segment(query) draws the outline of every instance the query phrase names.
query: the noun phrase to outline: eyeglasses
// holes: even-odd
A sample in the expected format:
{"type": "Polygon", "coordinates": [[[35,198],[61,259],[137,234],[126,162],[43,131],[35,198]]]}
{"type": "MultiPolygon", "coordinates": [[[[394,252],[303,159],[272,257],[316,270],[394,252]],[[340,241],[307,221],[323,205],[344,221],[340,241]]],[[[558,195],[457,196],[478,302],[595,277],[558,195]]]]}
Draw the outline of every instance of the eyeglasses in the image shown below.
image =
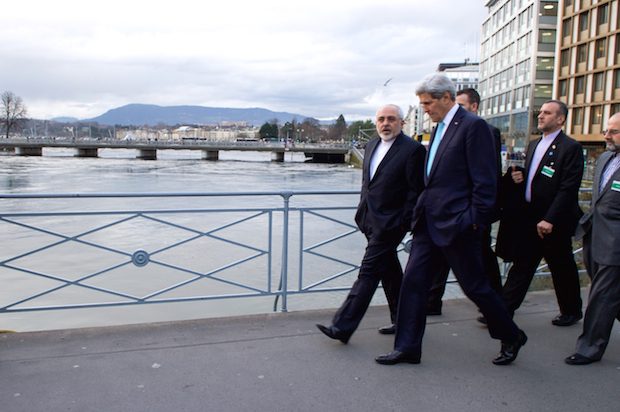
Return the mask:
{"type": "Polygon", "coordinates": [[[603,130],[602,132],[603,136],[608,134],[611,135],[615,135],[620,134],[620,130],[612,129],[608,129],[610,130],[603,130]]]}

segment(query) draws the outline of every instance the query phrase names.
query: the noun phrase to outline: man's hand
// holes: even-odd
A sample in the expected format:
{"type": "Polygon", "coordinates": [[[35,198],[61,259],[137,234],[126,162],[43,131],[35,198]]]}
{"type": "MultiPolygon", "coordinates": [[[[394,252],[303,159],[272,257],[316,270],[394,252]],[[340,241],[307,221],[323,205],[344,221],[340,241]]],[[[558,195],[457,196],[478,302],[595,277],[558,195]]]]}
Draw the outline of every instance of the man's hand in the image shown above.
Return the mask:
{"type": "Polygon", "coordinates": [[[547,235],[551,234],[553,229],[553,224],[548,222],[544,220],[541,220],[537,225],[537,230],[538,236],[542,239],[547,235]]]}
{"type": "Polygon", "coordinates": [[[517,171],[515,166],[512,166],[511,176],[515,184],[519,184],[523,182],[524,180],[523,172],[521,171],[517,171]]]}

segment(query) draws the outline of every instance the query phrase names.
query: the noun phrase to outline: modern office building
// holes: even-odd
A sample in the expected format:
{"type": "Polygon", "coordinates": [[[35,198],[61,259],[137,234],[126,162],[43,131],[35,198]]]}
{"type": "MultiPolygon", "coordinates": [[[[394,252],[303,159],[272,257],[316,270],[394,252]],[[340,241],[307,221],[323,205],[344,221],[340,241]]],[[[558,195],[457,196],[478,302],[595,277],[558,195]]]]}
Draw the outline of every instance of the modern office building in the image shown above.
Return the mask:
{"type": "Polygon", "coordinates": [[[481,96],[480,115],[501,130],[503,139],[509,151],[522,152],[530,139],[538,135],[536,115],[543,102],[552,98],[558,5],[558,0],[488,0],[485,5],[489,13],[482,26],[479,89],[481,96]]]}
{"type": "Polygon", "coordinates": [[[559,12],[558,37],[556,70],[557,74],[554,89],[554,97],[567,103],[569,112],[566,129],[568,134],[580,141],[584,147],[593,155],[603,150],[604,144],[601,132],[604,128],[606,119],[612,114],[620,111],[620,36],[619,23],[620,17],[619,0],[563,0],[559,12]]]}

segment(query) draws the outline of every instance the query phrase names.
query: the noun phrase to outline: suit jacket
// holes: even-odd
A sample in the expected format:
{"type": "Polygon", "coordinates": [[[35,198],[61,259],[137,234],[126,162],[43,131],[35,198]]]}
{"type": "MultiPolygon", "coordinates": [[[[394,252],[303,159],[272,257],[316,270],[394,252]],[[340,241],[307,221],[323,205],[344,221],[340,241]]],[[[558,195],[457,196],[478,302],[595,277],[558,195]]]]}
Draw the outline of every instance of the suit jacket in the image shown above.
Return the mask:
{"type": "Polygon", "coordinates": [[[361,194],[355,220],[361,231],[368,236],[381,236],[390,235],[403,236],[410,227],[412,211],[418,197],[424,186],[423,173],[424,159],[426,151],[423,145],[407,136],[401,132],[395,139],[392,145],[379,165],[372,180],[370,178],[370,164],[373,153],[380,142],[380,138],[374,138],[366,146],[363,165],[363,174],[361,194]]]}
{"type": "MultiPolygon", "coordinates": [[[[474,224],[482,228],[488,226],[491,222],[496,198],[497,184],[497,164],[494,160],[495,148],[489,127],[483,119],[459,107],[451,122],[445,132],[439,145],[429,174],[425,179],[426,186],[420,197],[414,210],[413,225],[415,236],[415,226],[421,218],[426,220],[429,233],[434,243],[439,246],[447,246],[462,232],[473,227],[474,224]]],[[[431,146],[435,138],[434,131],[430,142],[431,146]]]]}
{"type": "MultiPolygon", "coordinates": [[[[493,137],[494,146],[495,152],[495,160],[497,164],[497,180],[498,202],[499,200],[499,196],[500,184],[502,177],[502,170],[501,147],[501,134],[500,130],[493,125],[489,124],[489,128],[493,137]]],[[[498,221],[500,217],[499,210],[500,208],[498,203],[496,202],[493,215],[491,221],[493,222],[498,221]]]]}
{"type": "MultiPolygon", "coordinates": [[[[533,178],[531,188],[531,200],[530,205],[531,217],[539,221],[543,219],[554,225],[554,230],[570,236],[574,234],[577,223],[583,213],[578,205],[578,195],[584,168],[584,160],[582,148],[580,144],[561,131],[542,158],[533,178]]],[[[530,167],[536,147],[542,138],[539,138],[530,142],[528,146],[525,163],[525,182],[529,179],[530,167]]]]}
{"type": "Polygon", "coordinates": [[[581,219],[577,231],[578,238],[589,234],[590,250],[590,255],[597,264],[620,266],[620,169],[616,170],[602,190],[598,189],[604,167],[615,153],[607,151],[601,154],[596,164],[593,184],[591,208],[581,219]]]}
{"type": "MultiPolygon", "coordinates": [[[[505,261],[512,262],[516,257],[520,255],[522,250],[520,237],[522,237],[524,226],[528,223],[524,213],[526,209],[525,192],[525,184],[515,184],[512,178],[512,168],[509,168],[500,180],[497,205],[499,210],[499,214],[500,222],[497,234],[497,238],[495,250],[497,256],[501,257],[505,261]]],[[[523,167],[515,166],[517,170],[522,172],[525,176],[525,171],[523,167]]]]}

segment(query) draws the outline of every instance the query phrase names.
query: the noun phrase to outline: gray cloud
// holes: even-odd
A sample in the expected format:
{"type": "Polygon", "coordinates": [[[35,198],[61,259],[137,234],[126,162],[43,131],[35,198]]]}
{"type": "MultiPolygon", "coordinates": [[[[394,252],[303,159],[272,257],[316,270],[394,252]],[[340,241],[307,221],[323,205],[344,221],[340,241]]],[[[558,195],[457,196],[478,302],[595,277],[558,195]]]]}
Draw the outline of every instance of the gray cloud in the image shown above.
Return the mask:
{"type": "Polygon", "coordinates": [[[229,1],[224,4],[207,2],[201,5],[189,0],[177,0],[174,4],[152,5],[148,2],[124,2],[112,0],[105,3],[72,1],[42,2],[25,1],[11,5],[9,13],[0,15],[0,56],[0,89],[12,91],[22,97],[32,116],[43,118],[63,115],[90,118],[117,106],[130,103],[148,103],[164,105],[193,104],[212,106],[257,107],[294,112],[321,118],[333,118],[342,113],[348,118],[372,117],[377,105],[390,101],[405,106],[415,102],[413,91],[416,82],[442,62],[478,58],[480,25],[487,14],[483,4],[456,0],[424,1],[417,0],[384,2],[363,0],[331,2],[322,0],[294,2],[268,0],[261,2],[229,1]],[[382,86],[389,77],[393,79],[387,86],[382,86]]]}

